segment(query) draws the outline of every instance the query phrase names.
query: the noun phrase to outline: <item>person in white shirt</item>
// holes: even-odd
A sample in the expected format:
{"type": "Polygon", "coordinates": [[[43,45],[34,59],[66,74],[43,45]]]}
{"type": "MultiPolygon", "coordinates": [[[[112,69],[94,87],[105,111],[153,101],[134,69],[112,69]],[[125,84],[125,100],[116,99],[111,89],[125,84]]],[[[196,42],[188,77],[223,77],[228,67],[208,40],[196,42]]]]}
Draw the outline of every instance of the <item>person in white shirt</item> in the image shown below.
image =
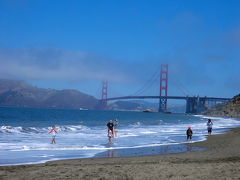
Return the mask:
{"type": "Polygon", "coordinates": [[[212,131],[212,128],[213,124],[211,120],[212,119],[208,119],[207,125],[208,135],[211,135],[212,131]]]}

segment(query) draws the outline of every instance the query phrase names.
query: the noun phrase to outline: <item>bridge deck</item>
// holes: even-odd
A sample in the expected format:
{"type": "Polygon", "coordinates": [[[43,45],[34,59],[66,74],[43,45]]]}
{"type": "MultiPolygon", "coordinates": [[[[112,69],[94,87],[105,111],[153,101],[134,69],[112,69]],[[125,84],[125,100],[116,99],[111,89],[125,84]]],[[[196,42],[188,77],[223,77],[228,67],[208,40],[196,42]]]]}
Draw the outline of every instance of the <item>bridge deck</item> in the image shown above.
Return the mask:
{"type": "Polygon", "coordinates": [[[164,96],[121,96],[123,97],[118,97],[108,98],[105,100],[109,101],[113,100],[130,99],[158,99],[163,98],[181,100],[185,100],[193,98],[196,98],[208,100],[222,101],[226,101],[232,99],[230,98],[226,98],[210,97],[202,97],[190,96],[192,97],[188,96],[166,96],[168,97],[164,96]]]}

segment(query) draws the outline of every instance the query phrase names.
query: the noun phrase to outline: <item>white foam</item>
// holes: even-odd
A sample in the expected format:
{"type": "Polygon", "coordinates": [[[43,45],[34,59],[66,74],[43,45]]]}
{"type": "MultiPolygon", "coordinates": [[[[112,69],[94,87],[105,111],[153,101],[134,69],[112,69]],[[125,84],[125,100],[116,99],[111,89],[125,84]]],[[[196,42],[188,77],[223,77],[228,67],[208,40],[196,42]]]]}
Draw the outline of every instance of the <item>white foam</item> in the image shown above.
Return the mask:
{"type": "Polygon", "coordinates": [[[138,127],[142,125],[142,123],[141,122],[137,122],[133,124],[130,126],[137,127],[138,127]]]}
{"type": "Polygon", "coordinates": [[[145,131],[141,132],[141,134],[156,134],[158,132],[148,131],[145,131]]]}
{"type": "Polygon", "coordinates": [[[42,154],[44,155],[31,156],[32,157],[41,157],[45,158],[50,157],[54,157],[56,155],[52,155],[48,154],[50,155],[46,154],[42,154]]]}
{"type": "MultiPolygon", "coordinates": [[[[185,142],[180,142],[162,143],[147,144],[143,145],[130,146],[118,147],[110,146],[112,147],[89,147],[85,146],[79,147],[78,146],[72,147],[44,147],[40,148],[34,147],[29,147],[21,149],[15,150],[11,150],[14,151],[25,151],[29,150],[36,151],[56,151],[73,150],[104,150],[127,149],[141,148],[148,147],[152,147],[168,145],[184,144],[190,142],[188,141],[183,141],[185,142]]],[[[190,141],[193,142],[198,142],[196,141],[190,141]]]]}
{"type": "MultiPolygon", "coordinates": [[[[50,127],[45,128],[31,127],[22,127],[4,126],[0,126],[0,132],[4,133],[21,134],[44,133],[48,133],[48,131],[52,128],[50,127]]],[[[63,132],[69,132],[74,131],[72,132],[80,131],[84,131],[89,130],[91,129],[87,127],[82,125],[67,125],[65,126],[56,126],[57,130],[63,132]]]]}
{"type": "Polygon", "coordinates": [[[138,136],[138,135],[130,133],[126,134],[119,134],[119,138],[121,138],[126,137],[124,138],[129,137],[134,137],[138,136]]]}

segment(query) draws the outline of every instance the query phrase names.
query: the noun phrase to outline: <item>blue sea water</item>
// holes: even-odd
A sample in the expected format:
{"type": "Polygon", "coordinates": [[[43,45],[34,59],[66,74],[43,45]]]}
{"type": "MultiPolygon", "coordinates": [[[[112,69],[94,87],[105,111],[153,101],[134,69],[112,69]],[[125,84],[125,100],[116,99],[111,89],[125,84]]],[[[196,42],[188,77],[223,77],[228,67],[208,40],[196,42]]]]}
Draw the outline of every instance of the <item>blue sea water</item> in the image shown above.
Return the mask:
{"type": "MultiPolygon", "coordinates": [[[[201,141],[205,140],[207,132],[206,127],[207,117],[182,114],[173,114],[151,113],[123,111],[104,111],[82,110],[51,109],[29,108],[18,108],[0,107],[0,165],[24,164],[44,162],[51,160],[96,157],[116,157],[119,153],[123,156],[144,155],[170,153],[185,151],[189,150],[188,147],[182,144],[186,142],[186,137],[185,133],[188,126],[191,126],[193,130],[193,137],[192,142],[201,141]],[[119,128],[119,136],[113,140],[113,144],[108,143],[106,123],[111,119],[117,119],[120,121],[119,128]],[[53,125],[57,126],[58,132],[56,138],[57,144],[50,145],[51,137],[48,133],[53,125]]],[[[240,126],[240,120],[227,118],[211,118],[213,121],[213,134],[222,133],[231,128],[240,126]]]]}

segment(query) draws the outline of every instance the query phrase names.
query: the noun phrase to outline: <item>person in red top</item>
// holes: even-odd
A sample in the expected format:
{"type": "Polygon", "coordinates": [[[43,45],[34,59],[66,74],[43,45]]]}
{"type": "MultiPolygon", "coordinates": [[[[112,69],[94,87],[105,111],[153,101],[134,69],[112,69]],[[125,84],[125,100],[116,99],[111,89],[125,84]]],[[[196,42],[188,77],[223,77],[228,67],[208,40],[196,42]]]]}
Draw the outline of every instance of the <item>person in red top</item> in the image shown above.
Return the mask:
{"type": "Polygon", "coordinates": [[[55,141],[56,136],[56,133],[58,133],[54,125],[51,130],[50,130],[48,134],[52,134],[52,139],[51,144],[56,144],[56,139],[55,141]]]}

